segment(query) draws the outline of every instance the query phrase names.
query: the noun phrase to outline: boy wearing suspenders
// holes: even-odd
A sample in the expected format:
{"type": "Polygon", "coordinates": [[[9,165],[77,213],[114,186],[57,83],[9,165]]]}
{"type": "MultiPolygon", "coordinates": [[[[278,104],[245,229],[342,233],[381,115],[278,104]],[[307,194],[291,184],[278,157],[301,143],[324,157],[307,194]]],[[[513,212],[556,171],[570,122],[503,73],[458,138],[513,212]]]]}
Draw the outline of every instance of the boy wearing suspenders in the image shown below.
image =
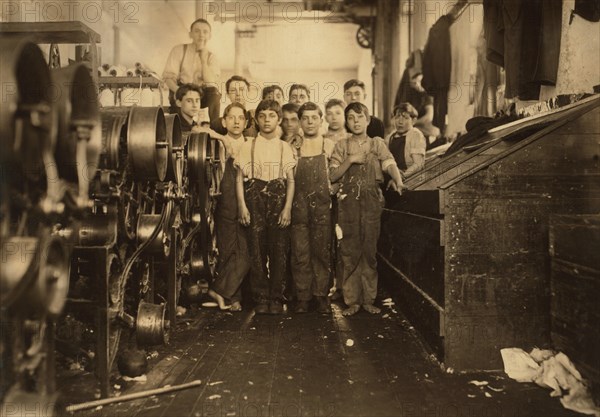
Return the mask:
{"type": "Polygon", "coordinates": [[[238,202],[238,217],[241,224],[247,227],[247,237],[250,262],[250,284],[255,304],[255,313],[260,314],[283,314],[283,295],[287,262],[289,250],[289,227],[291,220],[292,201],[294,196],[294,169],[296,162],[290,145],[280,140],[277,129],[282,117],[280,104],[272,100],[262,100],[255,111],[259,132],[256,138],[243,144],[235,161],[238,172],[236,187],[238,202]]]}
{"type": "Polygon", "coordinates": [[[320,133],[323,114],[318,105],[312,102],[307,102],[301,106],[298,112],[301,127],[304,133],[302,144],[297,150],[298,157],[296,171],[295,195],[292,207],[291,250],[291,264],[297,300],[295,313],[304,313],[308,312],[309,302],[314,296],[317,302],[317,311],[321,314],[327,314],[331,312],[327,296],[330,288],[331,262],[331,204],[328,162],[335,145],[333,141],[324,138],[320,133]]]}

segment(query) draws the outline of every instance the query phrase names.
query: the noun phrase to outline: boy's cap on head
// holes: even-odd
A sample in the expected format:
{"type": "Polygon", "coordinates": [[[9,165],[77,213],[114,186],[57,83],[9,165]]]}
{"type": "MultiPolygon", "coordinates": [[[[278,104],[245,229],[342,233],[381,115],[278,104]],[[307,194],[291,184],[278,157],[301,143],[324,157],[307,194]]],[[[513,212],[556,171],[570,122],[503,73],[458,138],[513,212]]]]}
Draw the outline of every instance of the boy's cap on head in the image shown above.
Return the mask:
{"type": "Polygon", "coordinates": [[[282,95],[284,94],[284,93],[281,87],[277,85],[268,85],[270,86],[265,86],[262,91],[262,99],[265,99],[270,93],[274,93],[277,90],[281,91],[282,95]]]}
{"type": "Polygon", "coordinates": [[[241,104],[237,102],[233,102],[226,107],[223,113],[223,118],[227,117],[232,108],[236,108],[234,107],[240,108],[243,112],[245,119],[246,117],[246,111],[245,107],[241,104]]]}
{"type": "Polygon", "coordinates": [[[190,31],[192,31],[195,24],[200,23],[202,23],[208,25],[209,29],[213,30],[210,24],[207,20],[202,18],[197,18],[190,26],[190,31]]]}
{"type": "Polygon", "coordinates": [[[347,120],[349,111],[353,111],[356,113],[363,113],[368,119],[369,115],[369,111],[367,107],[362,103],[358,102],[354,102],[349,104],[348,105],[345,109],[344,113],[346,117],[347,120]]]}
{"type": "Polygon", "coordinates": [[[320,117],[322,117],[323,113],[321,109],[316,103],[312,102],[309,101],[301,105],[298,110],[298,117],[301,119],[304,112],[307,111],[318,111],[320,117]]]}
{"type": "Polygon", "coordinates": [[[338,99],[331,99],[326,103],[325,108],[326,110],[330,109],[330,108],[335,106],[339,106],[343,109],[345,108],[345,104],[342,100],[338,99]]]}
{"type": "Polygon", "coordinates": [[[201,99],[203,95],[203,92],[202,87],[196,84],[188,83],[184,84],[178,88],[175,94],[176,101],[177,100],[182,100],[185,95],[190,91],[194,91],[198,93],[201,99]]]}
{"type": "Polygon", "coordinates": [[[344,83],[343,90],[346,91],[351,88],[356,86],[360,87],[363,91],[366,90],[364,82],[361,81],[357,79],[351,79],[344,83]]]}
{"type": "Polygon", "coordinates": [[[249,89],[250,85],[250,84],[246,78],[238,75],[234,75],[227,80],[225,85],[227,93],[229,91],[229,87],[233,81],[234,82],[237,81],[244,82],[249,89]]]}
{"type": "Polygon", "coordinates": [[[288,96],[291,96],[292,91],[299,89],[301,89],[305,91],[309,99],[310,99],[310,93],[308,87],[304,84],[292,84],[289,90],[289,92],[288,96]]]}
{"type": "Polygon", "coordinates": [[[408,113],[412,118],[416,118],[418,117],[418,113],[414,106],[411,104],[407,102],[395,106],[392,112],[392,116],[396,116],[398,114],[404,113],[408,113]]]}
{"type": "Polygon", "coordinates": [[[281,108],[282,112],[295,113],[297,114],[300,108],[300,107],[298,104],[294,103],[285,103],[281,108]]]}
{"type": "Polygon", "coordinates": [[[263,111],[271,110],[277,113],[280,120],[282,117],[282,109],[280,105],[277,101],[273,100],[262,100],[258,105],[255,111],[255,117],[259,117],[258,116],[262,110],[263,111]]]}

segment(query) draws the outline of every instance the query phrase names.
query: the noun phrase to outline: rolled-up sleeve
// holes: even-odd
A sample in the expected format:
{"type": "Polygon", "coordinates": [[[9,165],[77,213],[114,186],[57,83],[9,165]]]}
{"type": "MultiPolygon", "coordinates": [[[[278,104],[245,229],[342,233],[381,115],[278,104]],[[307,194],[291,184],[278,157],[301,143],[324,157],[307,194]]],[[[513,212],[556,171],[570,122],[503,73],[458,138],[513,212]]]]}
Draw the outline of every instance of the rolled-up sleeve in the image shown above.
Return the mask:
{"type": "Polygon", "coordinates": [[[347,140],[341,140],[336,143],[331,155],[329,167],[332,169],[337,169],[343,162],[346,158],[347,151],[346,146],[347,140]]]}
{"type": "Polygon", "coordinates": [[[176,45],[171,51],[168,57],[162,76],[164,80],[171,79],[175,81],[179,78],[179,73],[183,57],[184,45],[176,45]]]}
{"type": "Polygon", "coordinates": [[[413,129],[408,132],[406,139],[407,153],[408,155],[419,154],[424,156],[426,153],[426,141],[424,135],[417,129],[413,129]]]}
{"type": "Polygon", "coordinates": [[[386,171],[388,167],[392,165],[396,165],[395,160],[391,152],[390,152],[383,139],[378,137],[373,139],[374,142],[375,152],[379,161],[381,162],[381,167],[383,171],[386,171]]]}

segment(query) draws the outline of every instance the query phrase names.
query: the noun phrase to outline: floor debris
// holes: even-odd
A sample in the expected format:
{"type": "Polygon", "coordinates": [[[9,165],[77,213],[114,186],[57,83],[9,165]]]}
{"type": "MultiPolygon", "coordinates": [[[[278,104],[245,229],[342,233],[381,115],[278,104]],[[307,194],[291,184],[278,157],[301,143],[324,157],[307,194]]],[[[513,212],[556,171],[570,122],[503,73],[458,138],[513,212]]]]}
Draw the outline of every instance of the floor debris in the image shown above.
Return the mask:
{"type": "Polygon", "coordinates": [[[472,380],[467,383],[480,387],[481,386],[486,386],[488,385],[488,381],[484,381],[472,380]]]}

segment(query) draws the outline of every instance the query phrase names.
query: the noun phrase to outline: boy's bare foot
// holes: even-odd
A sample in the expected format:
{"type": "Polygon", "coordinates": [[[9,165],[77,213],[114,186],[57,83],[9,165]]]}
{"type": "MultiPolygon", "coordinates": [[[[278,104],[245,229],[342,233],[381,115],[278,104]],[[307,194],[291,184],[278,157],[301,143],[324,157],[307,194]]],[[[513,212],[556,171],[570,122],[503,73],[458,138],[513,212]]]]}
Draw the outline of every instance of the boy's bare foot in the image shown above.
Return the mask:
{"type": "Polygon", "coordinates": [[[378,314],[382,311],[378,308],[371,304],[363,304],[363,306],[362,306],[364,310],[371,314],[378,314]]]}
{"type": "Polygon", "coordinates": [[[360,309],[360,305],[352,305],[342,311],[342,313],[343,316],[350,316],[356,314],[360,309]]]}
{"type": "Polygon", "coordinates": [[[225,304],[225,299],[213,290],[209,288],[208,293],[208,295],[212,298],[218,303],[218,307],[222,310],[226,310],[231,308],[232,307],[225,304]]]}
{"type": "Polygon", "coordinates": [[[242,311],[242,306],[240,302],[238,301],[234,301],[231,305],[230,311],[234,312],[238,312],[242,311]]]}
{"type": "Polygon", "coordinates": [[[181,306],[177,306],[176,309],[176,316],[178,317],[182,316],[186,314],[187,310],[185,307],[181,306]]]}

